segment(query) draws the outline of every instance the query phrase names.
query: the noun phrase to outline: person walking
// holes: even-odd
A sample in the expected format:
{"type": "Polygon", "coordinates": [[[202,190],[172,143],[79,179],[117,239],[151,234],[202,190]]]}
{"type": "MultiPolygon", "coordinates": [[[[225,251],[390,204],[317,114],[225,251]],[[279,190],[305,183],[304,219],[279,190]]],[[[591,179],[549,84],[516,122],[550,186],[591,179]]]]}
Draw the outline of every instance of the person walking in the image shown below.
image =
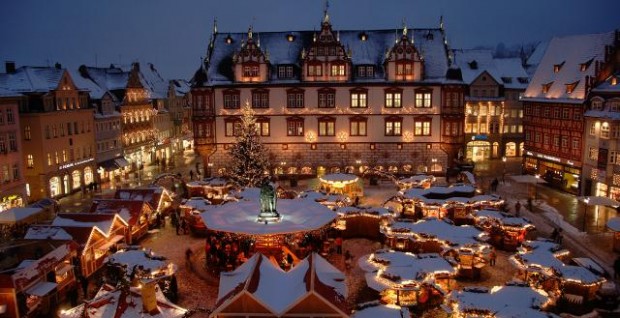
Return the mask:
{"type": "Polygon", "coordinates": [[[518,218],[520,215],[521,205],[519,201],[517,201],[515,205],[515,214],[518,218]]]}
{"type": "Polygon", "coordinates": [[[185,252],[186,264],[190,269],[192,269],[191,258],[193,255],[193,251],[188,247],[185,252]]]}
{"type": "Polygon", "coordinates": [[[489,256],[489,262],[490,266],[495,266],[496,262],[497,255],[496,254],[495,249],[492,249],[489,256]]]}
{"type": "Polygon", "coordinates": [[[194,179],[194,171],[192,170],[191,169],[189,173],[190,177],[190,180],[193,181],[194,179]]]}
{"type": "Polygon", "coordinates": [[[336,237],[335,242],[336,247],[336,251],[338,255],[342,255],[342,248],[343,240],[341,236],[337,236],[339,237],[336,237]]]}

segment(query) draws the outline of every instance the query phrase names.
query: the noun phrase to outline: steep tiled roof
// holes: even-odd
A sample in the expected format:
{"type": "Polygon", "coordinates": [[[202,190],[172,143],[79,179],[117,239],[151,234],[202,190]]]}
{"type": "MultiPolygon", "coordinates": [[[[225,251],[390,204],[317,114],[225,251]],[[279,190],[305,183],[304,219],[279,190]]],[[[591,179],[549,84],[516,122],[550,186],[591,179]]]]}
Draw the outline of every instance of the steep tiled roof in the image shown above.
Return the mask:
{"type": "MultiPolygon", "coordinates": [[[[393,48],[396,41],[402,36],[401,31],[393,30],[334,30],[341,43],[347,51],[351,53],[351,61],[353,66],[371,64],[375,65],[375,78],[352,79],[355,82],[364,82],[383,81],[385,73],[384,66],[386,52],[393,48]],[[366,34],[366,40],[362,40],[361,33],[366,34]]],[[[194,85],[208,85],[232,83],[234,79],[232,69],[234,53],[239,51],[243,42],[247,40],[247,33],[215,33],[213,40],[213,46],[208,53],[206,72],[206,81],[204,72],[199,69],[196,73],[192,81],[194,85]]],[[[268,55],[271,66],[271,74],[277,74],[277,65],[290,64],[300,66],[302,50],[310,48],[316,31],[296,31],[292,32],[267,32],[255,33],[254,39],[260,42],[260,49],[268,55]],[[293,37],[293,42],[287,39],[289,35],[293,37]]],[[[414,39],[414,45],[424,59],[424,80],[429,81],[444,81],[449,65],[444,35],[442,29],[414,29],[409,31],[409,39],[414,39]]],[[[269,82],[299,82],[299,78],[295,79],[280,80],[276,78],[269,82]]]]}
{"type": "Polygon", "coordinates": [[[60,68],[52,67],[31,67],[29,66],[16,69],[14,73],[6,73],[0,74],[0,87],[14,92],[32,93],[37,92],[47,92],[51,90],[55,90],[58,86],[61,78],[65,70],[60,68]]]}
{"type": "Polygon", "coordinates": [[[595,76],[595,65],[597,61],[601,62],[604,58],[605,46],[613,44],[614,32],[607,33],[579,35],[556,37],[551,40],[541,61],[524,95],[524,100],[535,101],[582,103],[586,96],[586,76],[595,76]]]}

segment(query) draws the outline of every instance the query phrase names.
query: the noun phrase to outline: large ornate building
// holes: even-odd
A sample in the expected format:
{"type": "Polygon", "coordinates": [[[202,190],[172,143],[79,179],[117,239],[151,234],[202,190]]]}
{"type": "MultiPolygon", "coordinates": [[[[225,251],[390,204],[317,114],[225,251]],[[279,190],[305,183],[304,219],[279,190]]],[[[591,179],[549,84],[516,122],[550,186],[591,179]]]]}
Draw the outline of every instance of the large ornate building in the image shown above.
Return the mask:
{"type": "Polygon", "coordinates": [[[553,38],[549,44],[543,57],[522,99],[524,103],[525,157],[524,170],[529,173],[538,174],[550,184],[566,191],[579,194],[582,189],[582,176],[591,179],[583,172],[584,156],[584,113],[589,92],[601,76],[602,65],[606,63],[610,57],[608,49],[619,41],[616,31],[600,34],[579,35],[553,38]]]}
{"type": "Polygon", "coordinates": [[[69,73],[58,64],[54,67],[32,67],[8,68],[6,74],[0,74],[0,82],[5,88],[23,95],[20,104],[20,124],[22,133],[22,161],[25,167],[23,174],[31,190],[31,199],[38,199],[44,197],[58,197],[81,190],[93,182],[96,168],[93,111],[88,105],[88,95],[86,91],[78,90],[69,73]]]}
{"type": "Polygon", "coordinates": [[[214,29],[204,62],[192,79],[192,99],[195,146],[209,172],[214,173],[226,168],[229,159],[227,150],[240,130],[241,105],[248,102],[256,112],[258,129],[262,142],[268,149],[272,172],[292,174],[314,174],[333,171],[361,171],[367,166],[397,172],[424,172],[443,173],[457,155],[463,142],[464,86],[458,69],[450,67],[449,53],[443,26],[434,29],[368,30],[339,31],[334,30],[326,12],[319,31],[256,32],[251,29],[246,33],[221,33],[214,29]]]}
{"type": "MultiPolygon", "coordinates": [[[[23,170],[22,145],[18,106],[21,99],[21,94],[6,90],[0,88],[0,212],[15,207],[23,206],[28,200],[28,195],[23,170]]],[[[29,130],[24,133],[31,133],[29,130]]]]}
{"type": "Polygon", "coordinates": [[[454,50],[453,53],[455,62],[462,72],[463,81],[469,86],[465,99],[465,136],[466,146],[465,157],[477,162],[505,157],[521,157],[523,148],[523,128],[522,123],[523,111],[520,97],[526,89],[528,81],[528,76],[520,58],[494,58],[491,50],[454,50]]]}

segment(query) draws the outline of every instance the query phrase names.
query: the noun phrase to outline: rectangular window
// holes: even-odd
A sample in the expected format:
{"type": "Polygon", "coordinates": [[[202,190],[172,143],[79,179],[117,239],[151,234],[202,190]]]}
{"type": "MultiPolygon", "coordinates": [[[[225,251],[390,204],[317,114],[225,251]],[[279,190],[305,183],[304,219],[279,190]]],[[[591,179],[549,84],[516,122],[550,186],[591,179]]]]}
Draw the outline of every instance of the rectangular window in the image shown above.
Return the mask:
{"type": "Polygon", "coordinates": [[[558,135],[554,135],[553,138],[553,146],[558,147],[560,146],[560,136],[558,135]]]}
{"type": "Polygon", "coordinates": [[[11,132],[8,134],[9,144],[9,149],[11,152],[15,152],[18,150],[17,147],[17,140],[15,132],[11,132]]]}
{"type": "Polygon", "coordinates": [[[569,118],[570,110],[569,108],[563,108],[562,111],[562,119],[567,119],[569,118]]]}
{"type": "Polygon", "coordinates": [[[319,119],[318,126],[319,124],[319,136],[335,136],[335,120],[333,119],[319,119]]]}
{"type": "Polygon", "coordinates": [[[590,147],[589,150],[589,159],[594,160],[598,160],[598,148],[594,147],[590,147]]]}
{"type": "Polygon", "coordinates": [[[27,167],[29,168],[33,168],[34,166],[34,161],[33,156],[32,154],[28,154],[27,157],[27,167]]]}
{"type": "Polygon", "coordinates": [[[402,119],[387,119],[385,122],[385,135],[388,136],[401,136],[402,134],[402,119]]]}
{"type": "Polygon", "coordinates": [[[592,122],[590,128],[590,135],[594,136],[595,134],[596,136],[596,123],[594,122],[592,122]]]}
{"type": "Polygon", "coordinates": [[[367,106],[367,93],[365,92],[352,92],[351,95],[351,108],[366,108],[367,106]]]}
{"type": "Polygon", "coordinates": [[[417,120],[415,121],[414,122],[414,135],[417,136],[430,136],[431,134],[431,120],[417,120]]]}
{"type": "Polygon", "coordinates": [[[308,68],[308,76],[322,76],[322,66],[320,65],[309,65],[308,68]]]}
{"type": "Polygon", "coordinates": [[[287,93],[287,107],[290,108],[303,108],[304,106],[304,93],[303,91],[299,92],[292,91],[287,93]]]}
{"type": "Polygon", "coordinates": [[[6,153],[7,151],[6,143],[5,138],[6,137],[2,134],[0,134],[0,152],[2,153],[6,153]]]}
{"type": "Polygon", "coordinates": [[[415,107],[418,108],[430,108],[431,106],[431,93],[429,92],[416,92],[415,95],[415,107]]]}
{"type": "Polygon", "coordinates": [[[318,95],[318,107],[321,108],[334,108],[335,106],[335,90],[331,89],[325,89],[323,90],[319,90],[318,95]]]}
{"type": "Polygon", "coordinates": [[[240,121],[226,121],[225,124],[225,136],[230,137],[237,136],[241,135],[242,126],[240,121]]]}
{"type": "Polygon", "coordinates": [[[345,65],[331,65],[331,76],[345,76],[345,65]]]}
{"type": "Polygon", "coordinates": [[[19,180],[20,178],[19,166],[16,164],[14,164],[12,168],[13,172],[13,179],[15,180],[19,180]]]}
{"type": "Polygon", "coordinates": [[[261,121],[257,121],[256,123],[257,127],[257,131],[260,135],[261,136],[269,136],[270,134],[270,122],[267,120],[263,120],[261,121]]]}
{"type": "Polygon", "coordinates": [[[255,91],[253,92],[252,93],[252,108],[268,108],[269,106],[269,92],[267,91],[255,91]]]}
{"type": "Polygon", "coordinates": [[[396,75],[413,75],[413,65],[410,63],[397,63],[396,66],[396,75]]]}
{"type": "Polygon", "coordinates": [[[573,138],[572,141],[572,149],[579,149],[579,139],[577,138],[573,138]]]}
{"type": "Polygon", "coordinates": [[[239,92],[231,92],[227,93],[224,93],[223,97],[224,101],[224,108],[227,109],[236,109],[240,108],[240,96],[239,92]]]}
{"type": "Polygon", "coordinates": [[[304,123],[303,119],[288,119],[287,122],[287,136],[303,136],[304,134],[304,123]]]}
{"type": "Polygon", "coordinates": [[[601,124],[601,133],[600,137],[605,139],[609,139],[610,135],[610,127],[608,123],[606,122],[605,122],[601,124]]]}
{"type": "Polygon", "coordinates": [[[567,148],[568,146],[568,137],[564,136],[562,136],[561,139],[561,147],[563,148],[567,148]]]}
{"type": "Polygon", "coordinates": [[[7,122],[9,124],[13,124],[15,121],[14,114],[13,116],[13,111],[10,107],[6,112],[7,122]]]}
{"type": "Polygon", "coordinates": [[[386,92],[385,95],[385,107],[388,108],[401,108],[402,106],[402,93],[398,92],[386,92]]]}
{"type": "Polygon", "coordinates": [[[288,79],[293,78],[294,74],[294,70],[292,65],[281,65],[279,66],[278,67],[278,78],[283,79],[288,79]]]}
{"type": "Polygon", "coordinates": [[[618,125],[613,125],[611,128],[611,138],[618,139],[616,138],[620,138],[620,126],[618,125]]]}
{"type": "Polygon", "coordinates": [[[351,119],[350,122],[350,136],[366,136],[367,134],[367,119],[363,119],[359,118],[361,119],[351,119]]]}
{"type": "Polygon", "coordinates": [[[258,77],[259,75],[259,67],[256,65],[254,65],[248,66],[247,65],[243,67],[243,76],[246,77],[258,77]]]}

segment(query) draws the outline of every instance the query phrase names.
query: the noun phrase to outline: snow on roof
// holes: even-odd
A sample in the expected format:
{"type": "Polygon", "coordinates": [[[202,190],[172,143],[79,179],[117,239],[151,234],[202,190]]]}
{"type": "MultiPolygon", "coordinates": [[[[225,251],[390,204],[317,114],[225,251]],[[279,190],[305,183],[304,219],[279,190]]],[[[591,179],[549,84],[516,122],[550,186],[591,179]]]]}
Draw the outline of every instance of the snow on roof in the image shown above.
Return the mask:
{"type": "Polygon", "coordinates": [[[183,79],[173,79],[169,81],[171,86],[176,94],[182,96],[190,92],[191,88],[190,83],[187,81],[183,79]]]}
{"type": "Polygon", "coordinates": [[[15,92],[29,93],[30,92],[47,92],[51,90],[55,90],[59,86],[61,78],[65,71],[64,69],[53,67],[42,67],[22,66],[24,67],[17,68],[14,73],[4,73],[0,74],[0,87],[15,92]]]}
{"type": "Polygon", "coordinates": [[[197,197],[195,198],[191,198],[187,200],[181,204],[182,208],[184,206],[189,207],[194,210],[197,210],[201,212],[204,212],[215,208],[217,206],[211,204],[209,201],[201,197],[197,197]]]}
{"type": "Polygon", "coordinates": [[[592,284],[605,281],[604,278],[595,274],[586,268],[581,266],[566,265],[559,268],[559,273],[563,280],[572,281],[577,282],[583,284],[592,284]]]}
{"type": "Polygon", "coordinates": [[[152,313],[144,312],[143,306],[143,302],[140,289],[132,287],[127,292],[120,289],[116,289],[109,285],[103,285],[94,298],[76,307],[66,310],[59,311],[59,318],[82,318],[86,312],[88,317],[93,318],[127,318],[142,317],[165,318],[179,318],[184,317],[188,310],[178,306],[171,302],[166,298],[158,287],[156,287],[156,297],[158,313],[152,313]]]}
{"type": "Polygon", "coordinates": [[[520,217],[514,217],[497,210],[488,210],[484,210],[474,211],[474,215],[476,218],[491,219],[495,219],[503,225],[508,226],[527,227],[532,226],[530,221],[524,218],[520,217]]]}
{"type": "Polygon", "coordinates": [[[340,207],[336,209],[336,213],[340,215],[357,214],[368,214],[380,216],[390,216],[393,214],[387,209],[382,207],[360,206],[346,206],[344,207],[340,207]]]}
{"type": "Polygon", "coordinates": [[[321,181],[332,182],[349,183],[357,181],[359,178],[355,175],[351,174],[339,173],[332,173],[334,174],[329,174],[323,175],[320,179],[321,181]]]}
{"type": "Polygon", "coordinates": [[[6,210],[0,212],[0,224],[10,224],[19,222],[44,211],[42,208],[22,207],[16,207],[6,210]]]}
{"type": "Polygon", "coordinates": [[[48,226],[30,226],[28,229],[24,238],[31,240],[43,239],[52,240],[73,240],[72,236],[67,233],[64,229],[60,227],[48,226]]]}
{"type": "Polygon", "coordinates": [[[0,97],[13,97],[22,96],[22,94],[15,92],[12,91],[5,88],[0,87],[0,97]]]}
{"type": "Polygon", "coordinates": [[[351,317],[352,318],[375,318],[379,317],[384,318],[397,318],[410,317],[409,310],[405,307],[400,307],[396,305],[374,305],[376,306],[371,306],[355,311],[351,317]]]}
{"type": "Polygon", "coordinates": [[[493,61],[493,51],[489,49],[464,49],[460,50],[453,50],[455,64],[460,67],[464,83],[470,84],[484,72],[489,73],[497,82],[501,84],[500,75],[493,61]]]}
{"type": "Polygon", "coordinates": [[[272,262],[264,255],[257,253],[234,271],[221,273],[216,312],[220,309],[225,308],[235,296],[243,291],[250,293],[261,303],[275,314],[279,316],[312,291],[322,296],[325,301],[332,302],[337,308],[342,308],[348,291],[344,282],[345,277],[343,273],[338,270],[317,254],[313,253],[300,262],[287,273],[272,262]]]}
{"type": "Polygon", "coordinates": [[[487,311],[494,314],[497,317],[548,317],[546,313],[540,311],[535,308],[542,308],[546,306],[550,299],[546,292],[527,286],[497,286],[492,288],[490,292],[470,291],[452,291],[448,296],[448,300],[457,304],[459,312],[476,311],[487,311]]]}
{"type": "MultiPolygon", "coordinates": [[[[351,61],[354,67],[358,65],[375,65],[375,77],[368,79],[355,79],[355,81],[384,81],[384,72],[383,65],[385,58],[385,53],[392,49],[396,40],[401,38],[401,34],[391,30],[334,30],[346,50],[351,52],[351,61]],[[361,40],[360,34],[366,33],[366,41],[361,40]]],[[[290,32],[255,32],[255,40],[260,39],[260,50],[268,53],[273,75],[277,73],[276,66],[286,64],[301,65],[302,50],[310,48],[315,31],[292,31],[290,32]],[[294,40],[288,42],[287,35],[292,35],[294,40]]],[[[234,53],[240,51],[241,46],[247,39],[247,33],[218,33],[213,36],[213,46],[208,57],[206,74],[209,84],[232,83],[233,79],[232,66],[232,58],[234,53]],[[227,39],[233,40],[229,45],[227,39]]],[[[409,29],[413,37],[416,48],[424,59],[424,73],[427,80],[441,80],[445,79],[449,64],[443,31],[439,29],[409,29]]],[[[273,78],[272,82],[299,82],[299,79],[288,79],[284,81],[273,78]]]]}
{"type": "Polygon", "coordinates": [[[413,282],[422,283],[432,283],[434,279],[434,274],[441,273],[454,275],[458,272],[452,265],[438,254],[425,254],[421,257],[410,253],[401,252],[386,250],[379,250],[374,253],[363,256],[358,260],[359,267],[366,272],[365,276],[368,287],[381,292],[386,289],[399,288],[400,284],[413,282]]]}
{"type": "Polygon", "coordinates": [[[486,236],[483,232],[472,226],[467,225],[459,226],[454,225],[442,220],[434,218],[425,218],[414,223],[406,222],[395,222],[388,226],[388,234],[397,236],[401,233],[405,233],[410,232],[418,234],[437,238],[439,240],[448,242],[452,244],[461,246],[473,244],[479,244],[486,236]]]}
{"type": "Polygon", "coordinates": [[[575,35],[563,37],[553,37],[524,95],[524,101],[564,102],[569,103],[582,103],[585,98],[586,76],[594,77],[596,61],[602,61],[604,57],[605,45],[612,45],[615,36],[614,32],[597,34],[575,35]],[[574,85],[573,93],[568,93],[568,87],[574,85]],[[542,91],[544,85],[549,86],[547,92],[542,91]]]}
{"type": "Polygon", "coordinates": [[[127,270],[126,275],[129,275],[135,266],[142,266],[144,270],[151,272],[164,269],[168,266],[168,262],[162,257],[154,257],[154,255],[149,255],[147,251],[141,250],[127,250],[125,251],[119,251],[109,256],[108,257],[108,262],[115,265],[124,266],[127,270]]]}
{"type": "Polygon", "coordinates": [[[558,271],[566,265],[556,257],[556,252],[560,251],[560,246],[556,243],[544,240],[537,240],[535,241],[526,241],[522,243],[522,247],[520,252],[511,257],[511,262],[516,265],[528,268],[540,268],[544,270],[554,269],[554,270],[558,271]]]}
{"type": "Polygon", "coordinates": [[[531,54],[527,59],[526,66],[527,64],[527,68],[526,70],[530,78],[533,76],[536,69],[542,60],[542,58],[543,58],[550,41],[543,41],[539,43],[531,54]]]}
{"type": "Polygon", "coordinates": [[[500,76],[501,82],[505,88],[514,89],[526,89],[529,81],[529,76],[526,71],[522,64],[522,60],[519,58],[495,58],[494,60],[495,66],[500,76]]]}
{"type": "Polygon", "coordinates": [[[104,214],[82,213],[62,213],[57,215],[55,219],[51,222],[53,226],[68,227],[96,227],[104,233],[109,233],[111,229],[114,222],[114,219],[118,217],[122,222],[127,223],[115,214],[104,214]]]}
{"type": "Polygon", "coordinates": [[[140,67],[140,79],[145,88],[150,92],[150,98],[157,99],[166,99],[168,90],[168,81],[164,80],[155,67],[152,63],[146,63],[145,67],[140,67]]]}
{"type": "Polygon", "coordinates": [[[260,210],[259,200],[233,202],[222,205],[215,206],[207,212],[200,214],[208,229],[218,231],[252,235],[275,234],[282,234],[298,232],[303,232],[318,229],[333,221],[337,214],[321,204],[309,200],[301,199],[287,200],[289,199],[281,199],[277,201],[277,210],[281,216],[281,221],[267,224],[257,222],[258,215],[260,210]]]}
{"type": "Polygon", "coordinates": [[[616,71],[616,72],[594,87],[592,90],[593,93],[615,93],[620,92],[620,86],[617,81],[620,81],[620,71],[616,71]]]}
{"type": "Polygon", "coordinates": [[[403,195],[407,199],[433,199],[437,197],[445,198],[456,197],[471,197],[475,192],[475,187],[471,185],[464,185],[455,185],[447,187],[437,186],[433,186],[426,189],[414,188],[406,190],[403,195]]]}

